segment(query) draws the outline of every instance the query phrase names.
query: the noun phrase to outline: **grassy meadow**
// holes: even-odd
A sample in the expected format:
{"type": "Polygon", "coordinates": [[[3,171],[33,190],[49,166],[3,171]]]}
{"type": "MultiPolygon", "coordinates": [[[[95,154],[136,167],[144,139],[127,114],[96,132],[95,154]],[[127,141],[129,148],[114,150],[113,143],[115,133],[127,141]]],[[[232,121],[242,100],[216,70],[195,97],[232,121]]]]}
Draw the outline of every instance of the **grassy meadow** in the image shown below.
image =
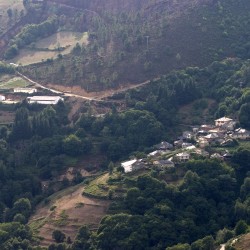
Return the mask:
{"type": "Polygon", "coordinates": [[[19,77],[14,77],[14,78],[7,80],[0,81],[0,90],[6,90],[15,88],[20,87],[27,87],[29,84],[23,79],[19,77]]]}
{"type": "Polygon", "coordinates": [[[77,43],[82,44],[88,44],[88,32],[83,33],[73,32],[62,31],[40,40],[33,44],[27,48],[21,49],[19,55],[10,61],[22,65],[27,65],[41,62],[51,58],[55,59],[59,54],[65,55],[70,53],[73,48],[77,43]]]}
{"type": "Polygon", "coordinates": [[[20,16],[20,12],[23,10],[24,12],[23,0],[0,0],[0,34],[7,29],[8,29],[9,26],[13,24],[18,20],[20,16]],[[9,19],[7,11],[10,9],[12,10],[12,17],[13,18],[9,19]]]}

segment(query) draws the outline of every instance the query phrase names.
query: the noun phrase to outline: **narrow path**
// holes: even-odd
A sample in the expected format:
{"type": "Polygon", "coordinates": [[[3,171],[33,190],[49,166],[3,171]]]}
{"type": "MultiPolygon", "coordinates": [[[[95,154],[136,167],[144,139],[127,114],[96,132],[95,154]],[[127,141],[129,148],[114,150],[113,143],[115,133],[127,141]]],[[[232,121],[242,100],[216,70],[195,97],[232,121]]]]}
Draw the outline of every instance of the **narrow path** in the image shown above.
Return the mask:
{"type": "Polygon", "coordinates": [[[84,97],[86,96],[77,95],[72,93],[68,93],[60,91],[50,88],[46,87],[43,85],[31,79],[17,71],[17,74],[24,79],[35,85],[35,86],[52,92],[53,93],[57,94],[61,94],[65,96],[75,97],[84,99],[92,101],[92,100],[95,101],[101,101],[99,100],[94,98],[84,97]]]}
{"type": "Polygon", "coordinates": [[[220,246],[220,250],[225,250],[225,245],[227,244],[221,244],[220,246]]]}

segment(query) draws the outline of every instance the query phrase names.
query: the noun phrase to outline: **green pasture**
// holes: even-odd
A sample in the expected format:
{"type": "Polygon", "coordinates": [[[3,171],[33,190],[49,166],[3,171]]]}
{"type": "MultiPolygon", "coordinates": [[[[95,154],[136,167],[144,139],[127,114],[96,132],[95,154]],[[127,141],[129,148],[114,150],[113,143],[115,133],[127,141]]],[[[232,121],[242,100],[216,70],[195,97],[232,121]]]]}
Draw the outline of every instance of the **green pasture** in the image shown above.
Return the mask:
{"type": "Polygon", "coordinates": [[[27,87],[29,84],[23,79],[19,77],[15,77],[7,81],[4,81],[0,82],[0,90],[3,89],[1,90],[5,90],[21,87],[27,87]]]}
{"type": "Polygon", "coordinates": [[[55,59],[60,54],[64,55],[69,54],[77,43],[81,44],[79,45],[86,44],[87,46],[88,40],[88,32],[83,33],[75,32],[62,31],[40,40],[32,44],[28,48],[21,49],[18,56],[11,60],[11,62],[18,64],[24,65],[28,65],[41,62],[51,58],[55,59]]]}
{"type": "Polygon", "coordinates": [[[20,17],[20,12],[23,11],[25,12],[23,4],[23,0],[0,0],[0,31],[2,32],[7,29],[17,21],[20,17]],[[8,12],[6,11],[11,10],[12,12],[12,16],[9,20],[8,12]]]}

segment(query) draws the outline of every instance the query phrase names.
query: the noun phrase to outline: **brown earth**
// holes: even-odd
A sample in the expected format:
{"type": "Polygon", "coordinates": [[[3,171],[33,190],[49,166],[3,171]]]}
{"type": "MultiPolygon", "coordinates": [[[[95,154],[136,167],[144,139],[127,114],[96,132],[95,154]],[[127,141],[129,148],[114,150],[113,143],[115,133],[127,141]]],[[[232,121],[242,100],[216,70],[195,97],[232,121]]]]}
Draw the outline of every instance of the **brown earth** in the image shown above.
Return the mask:
{"type": "Polygon", "coordinates": [[[75,237],[79,228],[83,225],[89,225],[91,230],[97,229],[100,222],[103,217],[107,212],[110,202],[105,200],[99,200],[82,196],[84,188],[81,184],[73,188],[72,187],[53,195],[52,200],[48,205],[40,205],[37,209],[35,214],[30,219],[29,223],[33,229],[37,230],[37,236],[41,239],[40,246],[47,246],[55,241],[52,238],[52,234],[55,229],[59,230],[65,233],[66,237],[70,236],[69,237],[73,240],[75,237]]]}
{"type": "Polygon", "coordinates": [[[249,233],[247,234],[246,234],[239,238],[233,245],[236,249],[237,250],[249,250],[250,248],[250,233],[249,233]]]}
{"type": "Polygon", "coordinates": [[[0,125],[6,125],[4,124],[8,125],[10,123],[14,122],[15,114],[15,112],[7,111],[0,111],[0,125]]]}
{"type": "MultiPolygon", "coordinates": [[[[145,81],[141,83],[127,84],[120,85],[120,87],[115,89],[108,89],[96,92],[88,92],[84,89],[79,86],[64,86],[57,84],[52,83],[48,84],[43,84],[47,86],[46,87],[60,91],[65,93],[76,94],[80,96],[96,99],[102,99],[113,96],[115,94],[121,93],[126,91],[132,89],[138,88],[150,83],[150,79],[145,81]]],[[[157,80],[160,78],[156,78],[152,80],[157,80]]]]}

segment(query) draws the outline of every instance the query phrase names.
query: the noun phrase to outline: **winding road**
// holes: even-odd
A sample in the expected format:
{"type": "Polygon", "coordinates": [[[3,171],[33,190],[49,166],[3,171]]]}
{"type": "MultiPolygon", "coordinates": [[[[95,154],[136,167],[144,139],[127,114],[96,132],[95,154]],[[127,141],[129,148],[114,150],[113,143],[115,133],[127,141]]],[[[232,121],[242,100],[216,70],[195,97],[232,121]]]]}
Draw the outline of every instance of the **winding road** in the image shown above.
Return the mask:
{"type": "MultiPolygon", "coordinates": [[[[56,94],[63,95],[65,96],[79,98],[90,101],[103,102],[107,102],[107,100],[104,100],[104,98],[112,97],[115,94],[122,93],[127,91],[133,89],[139,88],[150,83],[150,82],[159,80],[161,78],[159,77],[155,78],[152,80],[148,80],[141,83],[126,87],[116,90],[114,90],[110,93],[101,95],[100,97],[88,97],[72,93],[65,92],[59,91],[55,89],[51,88],[49,88],[33,80],[28,77],[17,71],[15,72],[22,78],[35,85],[36,87],[44,89],[56,94]]],[[[110,102],[112,102],[113,101],[108,101],[110,102]]]]}

